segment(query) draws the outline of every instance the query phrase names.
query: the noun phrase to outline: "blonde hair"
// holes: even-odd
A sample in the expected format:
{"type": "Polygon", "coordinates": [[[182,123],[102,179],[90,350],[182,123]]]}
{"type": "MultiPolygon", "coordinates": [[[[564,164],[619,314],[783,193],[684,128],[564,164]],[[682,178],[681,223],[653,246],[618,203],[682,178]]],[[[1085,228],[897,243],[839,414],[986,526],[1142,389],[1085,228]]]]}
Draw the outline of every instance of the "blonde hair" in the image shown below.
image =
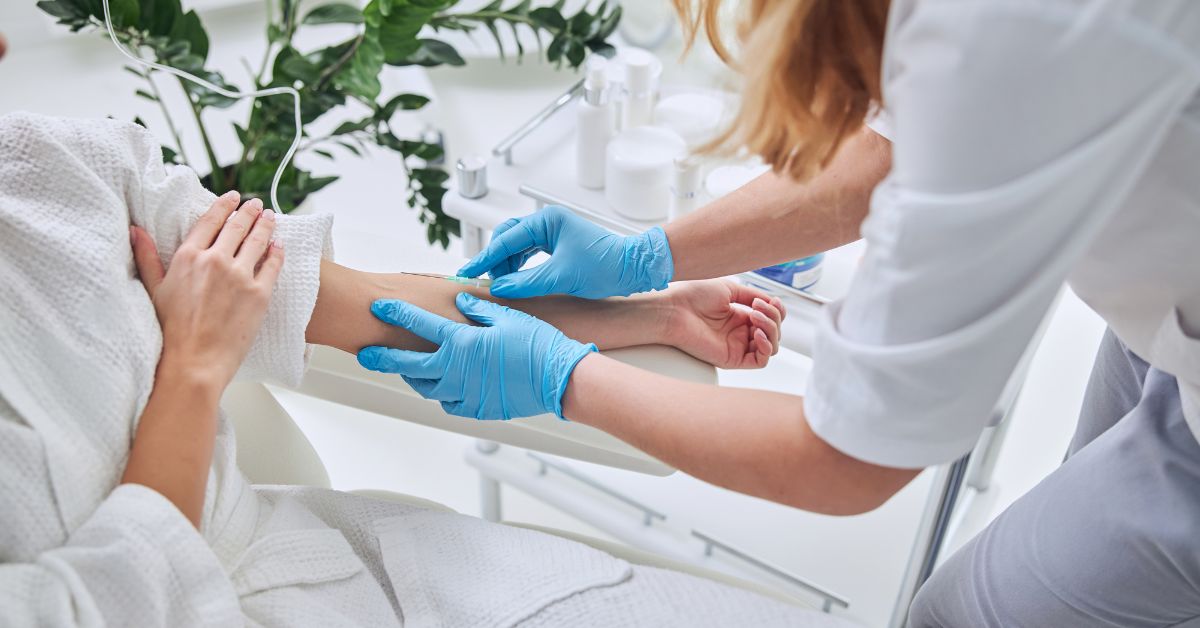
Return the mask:
{"type": "Polygon", "coordinates": [[[720,30],[723,0],[673,0],[684,26],[688,49],[702,29],[718,56],[742,74],[745,81],[740,109],[732,125],[701,151],[729,153],[743,147],[761,156],[776,171],[800,181],[808,180],[828,165],[845,139],[860,129],[873,103],[881,102],[880,69],[889,0],[747,0],[737,24],[738,60],[734,60],[720,30]]]}

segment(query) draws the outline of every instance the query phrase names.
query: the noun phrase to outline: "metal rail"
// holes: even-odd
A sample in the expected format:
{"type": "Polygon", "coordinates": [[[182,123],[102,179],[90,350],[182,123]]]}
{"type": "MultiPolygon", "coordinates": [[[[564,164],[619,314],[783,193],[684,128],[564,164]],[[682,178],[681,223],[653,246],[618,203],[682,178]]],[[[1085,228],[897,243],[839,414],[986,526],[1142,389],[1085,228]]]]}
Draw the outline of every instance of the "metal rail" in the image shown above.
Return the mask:
{"type": "Polygon", "coordinates": [[[713,549],[718,549],[755,567],[819,596],[824,600],[822,610],[828,613],[835,604],[843,608],[848,608],[849,600],[833,592],[773,565],[769,564],[709,535],[693,530],[692,536],[704,542],[706,556],[713,556],[713,549]]]}
{"type": "Polygon", "coordinates": [[[663,521],[667,519],[666,515],[644,504],[608,487],[602,483],[565,465],[558,464],[534,453],[527,452],[528,456],[539,463],[540,467],[539,474],[545,476],[550,468],[603,493],[642,512],[644,525],[648,526],[652,525],[654,518],[663,521]]]}
{"type": "Polygon", "coordinates": [[[547,106],[541,110],[493,148],[492,154],[498,157],[503,156],[506,165],[512,165],[512,153],[514,146],[535,130],[554,114],[563,108],[582,93],[584,80],[579,80],[547,106]]]}

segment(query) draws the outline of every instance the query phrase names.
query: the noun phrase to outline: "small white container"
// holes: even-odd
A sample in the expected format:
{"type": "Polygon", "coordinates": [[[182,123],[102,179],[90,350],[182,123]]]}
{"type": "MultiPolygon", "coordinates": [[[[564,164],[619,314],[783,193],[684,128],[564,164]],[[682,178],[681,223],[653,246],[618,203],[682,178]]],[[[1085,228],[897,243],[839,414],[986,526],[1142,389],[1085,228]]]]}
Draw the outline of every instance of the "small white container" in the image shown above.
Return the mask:
{"type": "Polygon", "coordinates": [[[654,109],[657,100],[659,75],[662,65],[652,53],[638,49],[626,50],[622,55],[625,70],[621,122],[621,129],[629,129],[653,123],[654,109]]]}
{"type": "Polygon", "coordinates": [[[590,189],[604,188],[606,151],[607,145],[612,136],[613,128],[613,118],[608,94],[606,60],[602,57],[594,55],[588,59],[583,98],[577,104],[576,165],[576,178],[579,186],[590,189]]]}
{"type": "Polygon", "coordinates": [[[675,161],[686,156],[686,144],[675,132],[660,127],[640,126],[622,132],[609,142],[607,150],[605,197],[612,209],[622,216],[644,222],[660,221],[667,217],[671,198],[671,187],[675,161]]]}
{"type": "Polygon", "coordinates": [[[702,185],[700,162],[692,156],[674,160],[672,172],[672,182],[670,188],[671,196],[668,214],[668,220],[673,221],[686,215],[698,208],[701,202],[700,192],[702,185]]]}
{"type": "Polygon", "coordinates": [[[682,93],[663,98],[655,107],[654,116],[654,124],[668,128],[674,131],[684,139],[691,151],[715,138],[722,126],[725,107],[722,99],[711,94],[699,93],[682,93]]]}

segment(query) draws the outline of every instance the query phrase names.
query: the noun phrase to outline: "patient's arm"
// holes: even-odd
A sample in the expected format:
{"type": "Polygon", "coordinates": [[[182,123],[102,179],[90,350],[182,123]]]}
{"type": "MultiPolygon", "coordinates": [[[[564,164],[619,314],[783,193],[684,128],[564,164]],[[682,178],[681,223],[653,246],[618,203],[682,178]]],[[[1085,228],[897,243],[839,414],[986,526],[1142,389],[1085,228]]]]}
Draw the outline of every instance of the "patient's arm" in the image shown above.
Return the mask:
{"type": "Polygon", "coordinates": [[[647,344],[671,344],[709,363],[728,368],[761,367],[777,349],[783,305],[757,290],[724,282],[687,282],[662,292],[615,299],[589,300],[558,296],[512,301],[493,299],[485,289],[470,288],[442,279],[405,274],[378,274],[359,272],[325,260],[322,265],[317,302],[305,334],[308,342],[332,346],[354,354],[363,347],[377,345],[431,352],[436,346],[401,329],[381,322],[369,311],[373,300],[385,298],[401,299],[454,321],[468,322],[454,305],[455,295],[465,290],[481,298],[494,300],[531,314],[554,325],[570,337],[583,342],[594,342],[601,350],[647,344]]]}

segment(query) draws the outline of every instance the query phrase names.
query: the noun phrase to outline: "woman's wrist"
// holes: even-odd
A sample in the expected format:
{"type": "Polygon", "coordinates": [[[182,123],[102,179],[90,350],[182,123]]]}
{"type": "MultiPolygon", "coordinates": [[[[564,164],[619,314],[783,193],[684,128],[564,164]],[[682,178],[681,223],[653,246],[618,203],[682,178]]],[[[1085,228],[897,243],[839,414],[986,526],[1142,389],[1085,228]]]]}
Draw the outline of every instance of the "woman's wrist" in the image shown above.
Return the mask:
{"type": "Polygon", "coordinates": [[[201,358],[197,353],[174,349],[164,348],[156,372],[155,388],[166,387],[176,390],[185,391],[198,398],[210,398],[218,401],[237,369],[231,369],[217,360],[201,358]]]}

